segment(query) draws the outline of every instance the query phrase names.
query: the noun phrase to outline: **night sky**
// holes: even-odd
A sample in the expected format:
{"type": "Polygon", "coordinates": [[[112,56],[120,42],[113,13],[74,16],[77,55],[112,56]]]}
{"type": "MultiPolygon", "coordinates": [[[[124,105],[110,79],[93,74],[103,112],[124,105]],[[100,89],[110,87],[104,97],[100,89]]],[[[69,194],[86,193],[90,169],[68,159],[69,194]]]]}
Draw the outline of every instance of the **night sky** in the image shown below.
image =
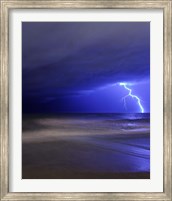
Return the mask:
{"type": "Polygon", "coordinates": [[[128,91],[122,86],[118,84],[122,82],[126,83],[129,88],[132,89],[132,93],[141,99],[141,103],[144,108],[144,112],[150,112],[150,22],[22,22],[22,101],[23,113],[110,113],[126,113],[141,112],[136,100],[130,97],[126,98],[126,109],[124,106],[123,97],[127,95],[128,91]]]}

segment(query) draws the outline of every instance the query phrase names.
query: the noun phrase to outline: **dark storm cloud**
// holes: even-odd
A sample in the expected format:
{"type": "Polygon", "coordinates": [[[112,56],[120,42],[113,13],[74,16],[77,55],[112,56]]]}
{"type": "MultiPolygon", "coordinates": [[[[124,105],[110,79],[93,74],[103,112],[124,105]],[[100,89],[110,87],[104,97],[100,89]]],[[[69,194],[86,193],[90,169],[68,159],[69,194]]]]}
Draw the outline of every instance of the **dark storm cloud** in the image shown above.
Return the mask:
{"type": "Polygon", "coordinates": [[[149,45],[149,23],[142,22],[117,23],[111,22],[99,23],[101,22],[91,23],[78,23],[80,22],[72,23],[63,22],[57,23],[34,23],[24,22],[22,26],[23,30],[23,94],[33,94],[38,92],[40,93],[39,98],[45,94],[52,96],[57,94],[62,95],[65,93],[71,95],[71,93],[78,94],[76,91],[90,90],[107,85],[122,81],[127,81],[134,82],[149,79],[149,45]]]}

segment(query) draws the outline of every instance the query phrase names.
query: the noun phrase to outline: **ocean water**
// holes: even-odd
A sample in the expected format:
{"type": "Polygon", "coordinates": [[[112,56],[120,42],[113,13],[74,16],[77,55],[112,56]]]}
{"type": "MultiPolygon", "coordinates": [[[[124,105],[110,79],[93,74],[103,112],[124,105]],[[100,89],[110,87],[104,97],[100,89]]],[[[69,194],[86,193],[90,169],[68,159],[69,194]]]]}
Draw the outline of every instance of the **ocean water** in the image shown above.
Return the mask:
{"type": "Polygon", "coordinates": [[[53,179],[64,178],[80,178],[85,179],[94,178],[98,179],[105,178],[123,178],[121,179],[132,178],[138,179],[143,178],[149,178],[150,168],[150,113],[117,114],[109,113],[94,114],[91,113],[87,114],[79,114],[37,115],[23,115],[22,156],[22,166],[23,178],[49,178],[53,179]]]}

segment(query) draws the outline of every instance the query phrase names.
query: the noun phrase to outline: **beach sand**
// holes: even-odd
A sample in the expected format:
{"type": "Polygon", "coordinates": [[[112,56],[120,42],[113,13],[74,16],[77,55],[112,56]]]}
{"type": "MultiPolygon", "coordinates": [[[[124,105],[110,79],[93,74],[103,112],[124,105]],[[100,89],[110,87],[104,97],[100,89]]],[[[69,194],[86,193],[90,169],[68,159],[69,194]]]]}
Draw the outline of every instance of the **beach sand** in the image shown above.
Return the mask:
{"type": "Polygon", "coordinates": [[[115,119],[108,117],[91,116],[86,118],[82,117],[60,116],[44,117],[40,116],[27,116],[23,117],[22,153],[22,178],[25,179],[150,179],[150,126],[149,119],[115,119]]]}

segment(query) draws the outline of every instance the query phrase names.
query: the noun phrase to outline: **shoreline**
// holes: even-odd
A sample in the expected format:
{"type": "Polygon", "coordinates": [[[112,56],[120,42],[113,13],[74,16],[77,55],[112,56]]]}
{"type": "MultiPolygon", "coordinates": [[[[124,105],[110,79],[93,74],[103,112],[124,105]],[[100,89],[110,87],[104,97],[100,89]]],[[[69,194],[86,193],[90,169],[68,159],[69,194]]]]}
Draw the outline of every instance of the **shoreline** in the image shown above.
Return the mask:
{"type": "Polygon", "coordinates": [[[114,123],[111,119],[109,121],[101,119],[101,121],[84,119],[80,120],[67,119],[57,119],[59,118],[45,119],[37,118],[34,120],[24,122],[26,130],[23,130],[22,137],[22,167],[23,179],[150,179],[150,140],[149,119],[142,121],[133,120],[133,123],[129,120],[114,123]]]}

